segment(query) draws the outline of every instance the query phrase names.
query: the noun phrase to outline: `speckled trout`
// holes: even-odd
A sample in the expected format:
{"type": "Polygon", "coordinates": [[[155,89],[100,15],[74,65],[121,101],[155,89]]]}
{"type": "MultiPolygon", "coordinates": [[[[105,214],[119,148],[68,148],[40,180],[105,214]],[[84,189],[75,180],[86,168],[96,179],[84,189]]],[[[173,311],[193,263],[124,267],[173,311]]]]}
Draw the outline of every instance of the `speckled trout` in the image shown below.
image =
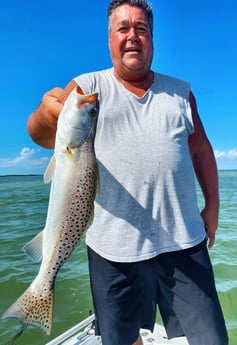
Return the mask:
{"type": "Polygon", "coordinates": [[[9,309],[3,314],[2,318],[18,318],[24,326],[30,325],[42,329],[46,334],[50,334],[52,325],[54,297],[54,286],[56,277],[59,270],[76,246],[85,230],[90,226],[93,220],[94,200],[98,187],[98,173],[94,149],[94,140],[98,111],[98,94],[83,95],[80,88],[76,87],[71,93],[65,103],[59,117],[56,138],[54,154],[44,175],[44,183],[51,182],[50,196],[45,227],[43,231],[22,248],[33,261],[41,261],[39,272],[29,287],[9,309]]]}

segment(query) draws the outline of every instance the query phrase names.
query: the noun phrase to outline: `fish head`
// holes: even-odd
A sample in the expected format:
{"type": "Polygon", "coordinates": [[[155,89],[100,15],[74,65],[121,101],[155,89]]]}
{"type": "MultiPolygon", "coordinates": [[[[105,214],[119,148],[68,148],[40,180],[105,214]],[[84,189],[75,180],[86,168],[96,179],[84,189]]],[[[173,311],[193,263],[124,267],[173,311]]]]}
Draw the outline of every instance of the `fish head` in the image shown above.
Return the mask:
{"type": "Polygon", "coordinates": [[[83,94],[80,88],[76,87],[71,93],[66,101],[62,110],[59,117],[56,138],[56,144],[66,146],[67,149],[79,148],[89,138],[93,138],[95,134],[95,129],[99,112],[98,93],[89,94],[87,95],[83,94]]]}

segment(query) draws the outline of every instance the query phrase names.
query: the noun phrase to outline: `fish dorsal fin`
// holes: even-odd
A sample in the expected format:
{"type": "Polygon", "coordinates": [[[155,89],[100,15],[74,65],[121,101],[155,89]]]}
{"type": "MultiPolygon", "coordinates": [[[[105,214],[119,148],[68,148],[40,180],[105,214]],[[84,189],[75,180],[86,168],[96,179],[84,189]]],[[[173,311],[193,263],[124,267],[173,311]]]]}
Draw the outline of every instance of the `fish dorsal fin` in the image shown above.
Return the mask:
{"type": "Polygon", "coordinates": [[[54,174],[56,164],[56,160],[54,155],[53,155],[45,171],[44,176],[44,182],[45,184],[49,183],[52,179],[54,174]]]}
{"type": "Polygon", "coordinates": [[[42,259],[42,247],[43,235],[43,231],[40,232],[40,233],[35,236],[32,240],[25,245],[22,249],[30,259],[34,262],[40,262],[42,259]]]}

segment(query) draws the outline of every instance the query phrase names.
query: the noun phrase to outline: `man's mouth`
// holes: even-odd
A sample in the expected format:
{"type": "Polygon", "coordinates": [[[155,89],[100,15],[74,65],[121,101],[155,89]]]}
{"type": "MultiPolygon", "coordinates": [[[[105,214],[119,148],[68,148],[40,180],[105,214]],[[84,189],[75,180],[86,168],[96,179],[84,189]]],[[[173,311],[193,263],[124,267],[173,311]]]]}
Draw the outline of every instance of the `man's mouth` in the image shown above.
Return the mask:
{"type": "Polygon", "coordinates": [[[139,48],[126,48],[125,51],[127,53],[135,53],[133,52],[137,53],[140,53],[142,50],[139,48]]]}

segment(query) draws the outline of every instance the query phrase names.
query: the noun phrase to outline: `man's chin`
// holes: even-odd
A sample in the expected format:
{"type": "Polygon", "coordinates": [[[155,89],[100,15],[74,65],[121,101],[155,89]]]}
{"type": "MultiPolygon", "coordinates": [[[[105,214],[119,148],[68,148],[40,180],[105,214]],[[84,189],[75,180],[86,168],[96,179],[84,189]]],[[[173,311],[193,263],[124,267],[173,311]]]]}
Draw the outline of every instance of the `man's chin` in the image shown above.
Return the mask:
{"type": "Polygon", "coordinates": [[[124,65],[128,70],[132,72],[132,71],[136,72],[143,71],[144,67],[144,63],[141,63],[141,61],[136,59],[131,59],[130,57],[129,61],[124,60],[124,65]]]}

